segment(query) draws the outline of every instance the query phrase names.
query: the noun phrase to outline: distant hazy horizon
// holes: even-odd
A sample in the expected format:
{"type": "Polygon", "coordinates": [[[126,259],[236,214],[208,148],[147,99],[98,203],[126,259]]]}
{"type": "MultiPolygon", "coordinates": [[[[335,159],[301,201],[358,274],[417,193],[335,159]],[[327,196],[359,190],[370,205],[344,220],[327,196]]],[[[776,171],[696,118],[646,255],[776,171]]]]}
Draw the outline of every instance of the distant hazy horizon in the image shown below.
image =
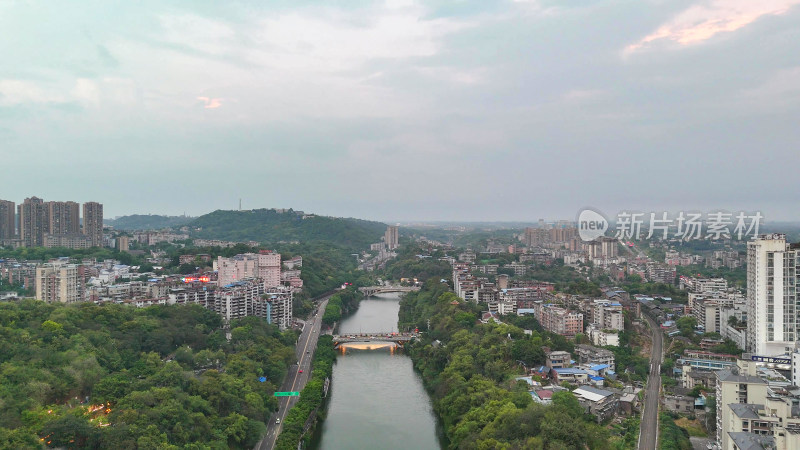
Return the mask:
{"type": "Polygon", "coordinates": [[[19,202],[33,195],[49,200],[98,201],[109,217],[138,212],[198,215],[212,210],[245,208],[290,207],[323,215],[396,220],[510,221],[570,218],[587,205],[612,214],[622,210],[761,211],[766,220],[797,220],[800,155],[800,61],[800,0],[687,0],[674,2],[632,0],[429,2],[406,0],[343,2],[65,2],[41,3],[10,0],[0,3],[0,25],[6,38],[0,41],[0,141],[3,147],[3,199],[19,202]]]}
{"type": "MultiPolygon", "coordinates": [[[[428,225],[432,226],[485,225],[494,225],[512,227],[537,226],[539,219],[519,220],[481,220],[427,219],[386,219],[371,217],[345,216],[339,215],[320,214],[326,216],[359,219],[385,223],[389,225],[399,224],[405,226],[423,226],[428,225]]],[[[765,219],[761,224],[771,230],[778,229],[782,226],[791,227],[795,227],[800,226],[800,219],[796,220],[771,220],[765,219]]],[[[105,220],[116,220],[120,218],[135,215],[144,215],[178,217],[184,217],[182,214],[131,213],[112,217],[106,217],[105,220]]],[[[547,224],[561,220],[567,220],[574,221],[576,217],[549,217],[545,216],[541,217],[547,224]]],[[[290,208],[296,211],[302,211],[309,214],[319,214],[314,211],[306,211],[299,208],[290,208]]],[[[186,215],[187,218],[193,219],[215,211],[209,211],[196,216],[186,215]]],[[[280,208],[251,208],[254,209],[282,209],[280,208]]],[[[232,209],[224,211],[238,211],[238,209],[232,209]]],[[[251,209],[242,209],[242,211],[247,211],[251,209]]]]}

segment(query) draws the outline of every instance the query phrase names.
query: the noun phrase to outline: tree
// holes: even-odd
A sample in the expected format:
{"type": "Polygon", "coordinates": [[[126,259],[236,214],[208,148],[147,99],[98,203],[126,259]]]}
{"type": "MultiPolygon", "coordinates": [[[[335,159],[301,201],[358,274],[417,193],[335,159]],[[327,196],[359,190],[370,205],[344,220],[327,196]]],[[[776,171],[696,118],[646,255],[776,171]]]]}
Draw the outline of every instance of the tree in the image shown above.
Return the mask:
{"type": "Polygon", "coordinates": [[[529,367],[535,367],[533,366],[544,364],[545,360],[545,354],[540,345],[535,345],[531,339],[520,339],[513,342],[512,346],[511,355],[513,359],[522,361],[529,367]]]}
{"type": "Polygon", "coordinates": [[[697,325],[697,319],[693,316],[686,315],[679,318],[676,323],[677,328],[679,329],[682,335],[686,337],[690,337],[694,336],[694,331],[697,325]]]}
{"type": "Polygon", "coordinates": [[[183,263],[185,264],[181,264],[178,268],[178,272],[181,274],[191,274],[195,272],[197,270],[195,265],[190,263],[183,263]]]}

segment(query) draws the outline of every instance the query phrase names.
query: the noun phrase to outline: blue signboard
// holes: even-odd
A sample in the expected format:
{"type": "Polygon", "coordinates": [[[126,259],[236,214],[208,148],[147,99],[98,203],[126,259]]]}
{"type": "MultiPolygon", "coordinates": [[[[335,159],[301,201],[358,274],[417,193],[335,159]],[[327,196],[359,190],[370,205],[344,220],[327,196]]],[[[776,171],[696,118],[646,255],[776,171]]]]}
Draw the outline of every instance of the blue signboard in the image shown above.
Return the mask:
{"type": "Polygon", "coordinates": [[[769,363],[776,364],[780,364],[791,365],[791,359],[783,357],[771,357],[763,356],[751,355],[751,360],[753,361],[769,363]]]}

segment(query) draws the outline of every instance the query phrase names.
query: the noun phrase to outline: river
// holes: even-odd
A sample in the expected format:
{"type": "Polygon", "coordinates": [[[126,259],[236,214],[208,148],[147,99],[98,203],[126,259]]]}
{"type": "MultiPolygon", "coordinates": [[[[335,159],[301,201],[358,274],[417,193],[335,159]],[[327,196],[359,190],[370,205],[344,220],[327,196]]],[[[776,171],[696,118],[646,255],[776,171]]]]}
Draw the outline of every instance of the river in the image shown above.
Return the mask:
{"type": "MultiPolygon", "coordinates": [[[[340,353],[333,368],[332,383],[326,418],[322,425],[320,434],[315,441],[314,447],[322,450],[401,449],[441,449],[437,425],[437,421],[420,377],[413,369],[411,359],[401,351],[392,352],[389,348],[368,350],[348,349],[344,355],[340,353]]],[[[356,313],[344,319],[339,328],[340,334],[386,331],[397,331],[400,294],[382,294],[362,300],[356,313]]]]}

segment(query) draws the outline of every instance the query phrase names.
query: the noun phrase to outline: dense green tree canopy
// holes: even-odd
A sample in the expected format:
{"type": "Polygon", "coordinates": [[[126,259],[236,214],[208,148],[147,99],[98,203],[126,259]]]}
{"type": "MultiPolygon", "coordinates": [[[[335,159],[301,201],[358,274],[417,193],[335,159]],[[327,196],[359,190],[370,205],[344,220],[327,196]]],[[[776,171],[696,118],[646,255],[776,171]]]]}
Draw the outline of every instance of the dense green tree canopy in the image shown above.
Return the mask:
{"type": "Polygon", "coordinates": [[[417,327],[426,332],[421,340],[410,346],[409,352],[432,397],[435,411],[441,419],[451,449],[514,449],[531,448],[598,449],[611,448],[609,431],[587,419],[573,394],[567,392],[554,396],[553,406],[547,407],[533,403],[527,388],[514,382],[513,378],[522,372],[520,364],[532,365],[544,363],[543,345],[566,348],[571,345],[561,337],[538,331],[526,335],[521,328],[508,324],[476,324],[478,306],[459,300],[444,283],[431,279],[420,292],[407,294],[401,303],[400,328],[417,327]]]}
{"type": "Polygon", "coordinates": [[[120,305],[52,305],[37,301],[0,305],[0,448],[35,448],[42,444],[52,447],[135,448],[251,448],[265,429],[263,423],[277,406],[272,394],[294,359],[295,332],[280,333],[277,328],[255,317],[231,322],[231,341],[226,340],[220,316],[199,306],[159,306],[141,309],[120,305]]]}
{"type": "Polygon", "coordinates": [[[246,241],[250,240],[273,243],[299,241],[306,243],[327,242],[353,249],[362,250],[371,244],[379,241],[386,229],[386,225],[382,223],[356,219],[319,216],[304,216],[291,212],[280,213],[270,208],[244,211],[228,211],[218,210],[195,219],[189,225],[193,230],[193,234],[199,237],[237,241],[246,241]]]}

